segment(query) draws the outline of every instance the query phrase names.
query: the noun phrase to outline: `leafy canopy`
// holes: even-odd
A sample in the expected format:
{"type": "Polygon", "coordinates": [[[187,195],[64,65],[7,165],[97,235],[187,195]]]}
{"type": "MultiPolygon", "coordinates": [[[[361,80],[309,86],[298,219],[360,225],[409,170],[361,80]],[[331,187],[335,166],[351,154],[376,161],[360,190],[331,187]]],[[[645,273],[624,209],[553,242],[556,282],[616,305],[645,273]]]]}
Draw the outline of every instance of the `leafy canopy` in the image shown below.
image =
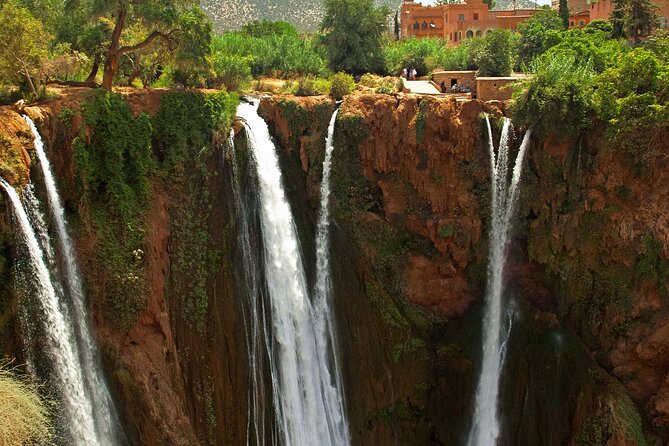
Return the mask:
{"type": "Polygon", "coordinates": [[[522,23],[518,27],[518,31],[521,36],[519,44],[518,53],[521,62],[528,65],[534,58],[544,53],[551,47],[561,42],[564,25],[558,12],[553,10],[539,11],[526,21],[522,23]]]}
{"type": "Polygon", "coordinates": [[[355,74],[362,74],[368,72],[384,72],[382,49],[384,41],[384,34],[387,30],[389,9],[385,7],[375,7],[373,0],[325,0],[325,15],[321,24],[321,41],[325,49],[330,68],[334,71],[342,71],[355,74]]]}
{"type": "Polygon", "coordinates": [[[21,84],[29,86],[33,94],[37,97],[37,88],[36,83],[41,74],[42,63],[47,58],[50,36],[45,30],[41,22],[32,15],[29,10],[21,6],[14,0],[9,0],[0,9],[0,83],[21,84]]]}
{"type": "Polygon", "coordinates": [[[515,45],[515,33],[505,30],[496,30],[486,34],[486,36],[482,38],[474,40],[470,47],[470,55],[474,65],[478,66],[479,76],[507,76],[511,74],[513,63],[513,56],[515,45]]]}

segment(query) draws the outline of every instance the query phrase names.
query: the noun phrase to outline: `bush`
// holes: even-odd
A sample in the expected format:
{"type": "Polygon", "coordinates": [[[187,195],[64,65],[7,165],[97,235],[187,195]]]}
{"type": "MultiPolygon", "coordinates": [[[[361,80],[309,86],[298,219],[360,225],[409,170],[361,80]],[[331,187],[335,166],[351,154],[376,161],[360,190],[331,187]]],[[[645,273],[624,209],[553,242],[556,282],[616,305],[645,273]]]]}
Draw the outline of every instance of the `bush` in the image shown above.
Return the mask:
{"type": "Polygon", "coordinates": [[[260,30],[255,30],[254,33],[259,33],[259,36],[232,32],[215,37],[212,42],[212,54],[214,61],[222,58],[227,61],[231,58],[244,59],[250,70],[250,74],[256,77],[261,76],[285,77],[312,75],[321,75],[327,72],[325,62],[315,49],[311,40],[292,33],[274,34],[265,34],[260,30]]]}
{"type": "Polygon", "coordinates": [[[515,88],[514,97],[515,101],[512,106],[512,114],[518,123],[532,128],[540,136],[546,136],[550,134],[577,134],[589,126],[595,108],[593,98],[593,85],[594,73],[589,62],[579,62],[572,56],[559,54],[554,57],[544,57],[536,59],[530,66],[531,78],[518,83],[515,88]]]}
{"type": "Polygon", "coordinates": [[[295,87],[294,94],[298,96],[309,96],[322,95],[327,94],[330,90],[330,84],[328,80],[316,78],[312,76],[304,76],[306,77],[299,78],[295,87]]]}
{"type": "Polygon", "coordinates": [[[429,56],[426,60],[426,65],[430,71],[436,68],[440,68],[446,70],[468,70],[477,69],[478,67],[470,57],[470,52],[472,45],[481,39],[469,39],[464,41],[459,45],[455,47],[445,47],[443,50],[429,56]]]}
{"type": "Polygon", "coordinates": [[[444,43],[441,39],[431,38],[419,38],[411,37],[406,39],[393,42],[387,45],[383,51],[387,73],[391,75],[399,75],[403,68],[412,67],[417,70],[419,76],[426,75],[431,69],[435,68],[434,63],[440,53],[446,49],[444,43]]]}
{"type": "Polygon", "coordinates": [[[518,31],[521,36],[518,53],[521,62],[528,65],[533,59],[547,51],[547,50],[561,41],[564,25],[558,12],[553,10],[549,10],[536,13],[530,18],[518,26],[518,31]]]}
{"type": "Polygon", "coordinates": [[[512,32],[504,30],[496,30],[487,34],[484,38],[474,40],[470,47],[470,55],[474,64],[478,66],[479,72],[479,76],[507,76],[511,73],[513,65],[513,60],[512,53],[515,52],[514,35],[512,32]]]}
{"type": "Polygon", "coordinates": [[[213,68],[216,75],[214,82],[216,84],[224,84],[226,91],[240,91],[247,88],[252,78],[251,73],[251,69],[246,58],[231,55],[224,53],[216,53],[213,58],[213,68]]]}
{"type": "Polygon", "coordinates": [[[336,100],[341,100],[345,96],[351,93],[355,88],[355,82],[352,76],[343,72],[339,72],[331,76],[329,80],[331,85],[330,88],[330,95],[336,100]]]}
{"type": "Polygon", "coordinates": [[[587,31],[583,30],[572,30],[564,34],[563,40],[546,51],[546,57],[554,57],[558,54],[571,56],[578,60],[584,61],[588,60],[592,63],[592,67],[596,72],[600,73],[615,63],[625,44],[621,41],[608,39],[608,35],[600,31],[594,30],[587,31]]]}
{"type": "Polygon", "coordinates": [[[35,387],[27,383],[22,379],[18,377],[4,364],[0,364],[0,445],[36,445],[49,443],[53,435],[53,430],[50,417],[51,413],[48,403],[40,397],[35,387]]]}

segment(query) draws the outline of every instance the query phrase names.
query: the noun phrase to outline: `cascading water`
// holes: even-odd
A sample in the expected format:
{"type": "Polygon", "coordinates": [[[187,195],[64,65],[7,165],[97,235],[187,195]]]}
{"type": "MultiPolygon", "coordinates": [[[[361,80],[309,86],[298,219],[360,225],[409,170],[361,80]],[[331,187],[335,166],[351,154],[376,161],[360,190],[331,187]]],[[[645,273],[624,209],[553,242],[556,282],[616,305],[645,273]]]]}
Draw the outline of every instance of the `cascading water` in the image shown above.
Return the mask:
{"type": "Polygon", "coordinates": [[[289,205],[286,199],[276,152],[266,122],[257,114],[258,103],[241,103],[236,114],[243,120],[252,157],[257,169],[260,207],[260,222],[264,258],[265,282],[269,298],[268,313],[272,332],[266,333],[271,377],[273,401],[279,434],[283,443],[287,445],[344,445],[348,443],[348,435],[341,393],[331,371],[333,365],[320,352],[320,346],[328,345],[314,319],[316,312],[308,296],[305,275],[295,226],[289,205]]]}
{"type": "Polygon", "coordinates": [[[53,173],[45,151],[42,139],[33,121],[29,117],[23,116],[34,136],[34,146],[37,154],[44,178],[50,211],[57,230],[60,248],[63,258],[67,294],[72,312],[72,319],[76,328],[76,337],[87,394],[94,409],[93,415],[100,445],[112,445],[116,443],[119,434],[118,421],[115,407],[102,372],[99,355],[91,332],[88,315],[85,306],[85,297],[76,258],[71,240],[67,229],[64,211],[53,173]]]}
{"type": "Polygon", "coordinates": [[[485,116],[489,138],[489,149],[491,168],[491,193],[492,197],[488,269],[488,278],[483,326],[482,357],[482,366],[476,393],[474,419],[468,442],[469,446],[491,446],[497,444],[500,431],[498,412],[499,379],[504,359],[504,354],[512,320],[512,314],[508,314],[509,320],[506,329],[506,339],[502,342],[504,304],[503,299],[503,276],[510,231],[525,152],[530,142],[531,130],[526,132],[516,157],[510,184],[508,182],[509,135],[512,130],[511,120],[505,118],[498,152],[495,154],[489,117],[485,116]]]}
{"type": "MultiPolygon", "coordinates": [[[[258,201],[256,183],[250,187],[242,188],[241,174],[236,155],[234,144],[234,130],[232,130],[225,156],[231,165],[232,173],[232,190],[234,199],[237,223],[237,249],[240,253],[242,268],[234,271],[240,274],[234,278],[242,293],[241,306],[244,319],[245,333],[248,351],[249,373],[249,386],[247,420],[247,445],[263,445],[266,441],[266,409],[268,384],[265,379],[268,361],[272,360],[266,356],[271,351],[267,342],[267,333],[269,333],[265,303],[265,295],[262,288],[262,281],[253,246],[257,246],[258,242],[254,237],[257,231],[253,230],[255,221],[251,213],[258,201]]],[[[274,440],[271,444],[277,444],[274,440]]]]}
{"type": "MultiPolygon", "coordinates": [[[[333,363],[333,375],[331,379],[334,385],[327,383],[323,391],[326,396],[325,401],[329,407],[327,413],[337,415],[337,419],[331,420],[331,424],[340,427],[334,432],[337,436],[337,444],[346,444],[350,442],[348,435],[347,422],[343,408],[342,382],[337,352],[337,343],[332,310],[332,286],[330,264],[329,207],[331,167],[332,153],[334,149],[334,133],[336,118],[339,111],[338,107],[333,114],[329,123],[325,151],[320,197],[320,213],[317,227],[316,242],[316,258],[317,264],[315,289],[313,307],[315,326],[317,333],[316,339],[321,366],[333,363]]],[[[330,370],[326,368],[322,370],[323,376],[329,376],[330,370]]]]}
{"type": "MultiPolygon", "coordinates": [[[[37,302],[43,313],[42,321],[45,327],[46,341],[49,359],[51,360],[61,399],[60,407],[69,435],[68,444],[85,446],[102,444],[97,438],[92,405],[87,396],[79,354],[69,322],[69,316],[60,304],[46,261],[45,256],[25,209],[13,188],[0,177],[0,185],[5,191],[9,199],[17,225],[15,231],[25,244],[30,261],[30,271],[22,271],[32,276],[31,284],[35,287],[37,302]]],[[[46,233],[46,228],[40,227],[37,231],[46,233]]]]}

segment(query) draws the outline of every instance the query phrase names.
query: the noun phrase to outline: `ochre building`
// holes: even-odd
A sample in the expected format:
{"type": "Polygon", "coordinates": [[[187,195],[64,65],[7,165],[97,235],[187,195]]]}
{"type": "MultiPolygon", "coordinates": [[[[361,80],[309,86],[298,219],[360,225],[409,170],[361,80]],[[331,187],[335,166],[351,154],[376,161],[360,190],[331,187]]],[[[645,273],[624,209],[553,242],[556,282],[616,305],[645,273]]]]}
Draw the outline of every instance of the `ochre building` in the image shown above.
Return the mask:
{"type": "Polygon", "coordinates": [[[495,29],[514,29],[522,22],[541,9],[518,9],[510,11],[488,11],[488,5],[481,0],[468,0],[458,3],[429,6],[424,6],[420,3],[405,0],[401,7],[401,37],[437,37],[447,40],[450,45],[456,45],[464,39],[482,36],[486,33],[495,29]]]}

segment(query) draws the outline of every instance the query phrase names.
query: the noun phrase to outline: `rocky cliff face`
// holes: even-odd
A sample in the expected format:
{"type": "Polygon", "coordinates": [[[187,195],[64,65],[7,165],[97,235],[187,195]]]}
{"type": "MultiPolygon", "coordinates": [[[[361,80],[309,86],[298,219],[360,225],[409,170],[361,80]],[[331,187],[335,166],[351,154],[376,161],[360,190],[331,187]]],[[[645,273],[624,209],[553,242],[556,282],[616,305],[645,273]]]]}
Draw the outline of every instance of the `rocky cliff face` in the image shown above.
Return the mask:
{"type": "MultiPolygon", "coordinates": [[[[510,291],[520,298],[523,322],[515,332],[507,361],[508,369],[502,406],[509,415],[509,435],[538,444],[599,444],[645,444],[644,427],[663,429],[667,370],[663,355],[666,326],[667,256],[664,168],[655,165],[641,176],[623,156],[608,146],[600,134],[593,132],[576,141],[558,140],[534,141],[526,170],[516,234],[507,275],[510,291]],[[540,408],[547,399],[555,401],[551,415],[540,408]],[[572,373],[564,378],[564,361],[571,363],[572,373]],[[553,390],[560,381],[563,395],[558,397],[553,390]],[[643,423],[636,413],[638,407],[644,415],[643,423]],[[522,418],[537,420],[531,427],[522,418]]],[[[395,351],[427,351],[434,355],[419,419],[430,425],[431,439],[448,444],[462,440],[475,377],[472,363],[477,357],[480,300],[485,285],[486,229],[489,210],[488,159],[480,113],[486,112],[494,118],[504,115],[504,103],[457,102],[446,99],[364,95],[348,97],[342,105],[336,128],[337,141],[333,163],[334,203],[340,229],[348,235],[364,260],[358,271],[365,284],[365,296],[381,315],[389,333],[395,316],[403,317],[407,330],[395,351]]],[[[314,143],[323,139],[325,117],[326,99],[270,98],[260,106],[293,163],[303,170],[303,180],[314,204],[322,159],[314,143]]]]}
{"type": "MultiPolygon", "coordinates": [[[[230,195],[223,180],[220,147],[203,131],[203,136],[214,149],[203,156],[198,165],[199,179],[187,178],[171,170],[164,174],[155,171],[147,178],[150,198],[136,220],[148,229],[140,239],[133,238],[112,215],[101,226],[96,216],[101,212],[93,197],[85,197],[81,187],[82,172],[76,159],[78,142],[91,143],[101,129],[86,122],[81,107],[93,97],[91,91],[70,89],[58,100],[22,111],[35,120],[44,139],[69,216],[70,226],[85,279],[91,315],[111,386],[121,410],[130,443],[151,445],[242,444],[245,438],[246,362],[241,320],[233,290],[229,233],[226,229],[230,216],[227,201],[230,195]],[[197,254],[218,256],[216,265],[203,265],[205,261],[197,254]],[[205,213],[201,202],[196,202],[204,194],[211,197],[205,213]],[[184,231],[198,235],[206,240],[193,241],[195,236],[184,236],[184,231]]],[[[3,177],[18,186],[40,176],[30,170],[31,140],[29,130],[16,110],[2,107],[2,155],[3,177]]],[[[20,325],[16,319],[16,303],[11,294],[13,276],[8,266],[0,271],[7,280],[2,282],[1,344],[5,353],[21,358],[20,325]]],[[[146,112],[154,116],[160,112],[164,91],[123,95],[130,111],[136,117],[146,112]]],[[[11,259],[12,241],[8,213],[3,201],[0,213],[0,229],[3,259],[11,259]]],[[[119,141],[131,131],[132,114],[117,113],[106,118],[116,120],[119,141]]],[[[165,148],[155,141],[152,146],[160,159],[165,148]]]]}
{"type": "MultiPolygon", "coordinates": [[[[500,118],[505,112],[505,104],[389,95],[357,95],[346,97],[337,120],[333,166],[333,269],[346,398],[354,444],[462,444],[469,428],[479,353],[480,312],[485,285],[489,196],[488,158],[481,112],[500,118]]],[[[207,120],[208,99],[187,93],[153,92],[123,94],[130,110],[95,108],[96,113],[147,143],[157,166],[147,178],[148,196],[140,210],[121,210],[146,231],[126,231],[121,216],[111,213],[99,218],[104,187],[90,188],[77,147],[107,144],[106,128],[94,123],[81,107],[91,99],[89,90],[70,89],[58,100],[24,110],[38,123],[59,181],[88,290],[89,305],[109,377],[133,444],[246,444],[247,362],[235,269],[230,173],[221,161],[221,136],[196,123],[207,120]]],[[[639,173],[594,131],[577,141],[534,141],[528,160],[508,275],[509,288],[520,316],[509,349],[501,403],[508,437],[527,444],[647,444],[649,428],[661,433],[669,421],[669,381],[667,295],[669,236],[665,206],[668,192],[663,164],[639,173]]],[[[282,169],[296,218],[306,265],[312,265],[325,135],[334,104],[327,97],[263,99],[260,109],[281,148],[282,169]]],[[[0,106],[0,174],[17,187],[39,177],[30,165],[31,137],[18,112],[0,106]]],[[[12,287],[12,236],[8,212],[0,196],[0,349],[20,357],[20,333],[12,287]]],[[[108,151],[126,150],[118,144],[103,147],[108,151]]],[[[308,280],[313,283],[315,272],[308,267],[308,280]]]]}

